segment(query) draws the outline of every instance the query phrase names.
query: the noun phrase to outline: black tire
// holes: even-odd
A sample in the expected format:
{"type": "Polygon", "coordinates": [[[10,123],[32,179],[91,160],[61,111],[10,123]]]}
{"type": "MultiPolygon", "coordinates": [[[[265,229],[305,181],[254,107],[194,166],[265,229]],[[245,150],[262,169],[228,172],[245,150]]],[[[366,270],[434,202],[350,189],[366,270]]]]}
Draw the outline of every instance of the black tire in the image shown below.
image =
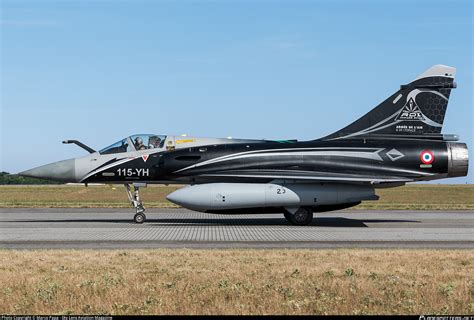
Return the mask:
{"type": "Polygon", "coordinates": [[[145,214],[141,213],[136,213],[138,214],[135,214],[134,218],[134,222],[138,224],[142,224],[146,219],[146,218],[145,214]]]}
{"type": "Polygon", "coordinates": [[[311,208],[307,207],[301,207],[294,213],[296,214],[289,214],[290,216],[290,221],[293,225],[304,226],[308,225],[312,222],[313,218],[313,211],[311,208]]]}

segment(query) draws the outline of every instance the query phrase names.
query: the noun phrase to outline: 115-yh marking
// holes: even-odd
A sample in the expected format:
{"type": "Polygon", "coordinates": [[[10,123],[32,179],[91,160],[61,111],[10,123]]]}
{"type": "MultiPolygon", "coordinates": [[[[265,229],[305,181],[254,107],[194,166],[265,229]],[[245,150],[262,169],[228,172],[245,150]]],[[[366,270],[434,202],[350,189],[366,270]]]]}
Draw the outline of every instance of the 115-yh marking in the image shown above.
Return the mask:
{"type": "Polygon", "coordinates": [[[133,169],[131,168],[120,168],[118,169],[117,170],[118,176],[149,176],[149,169],[141,168],[137,168],[133,169]]]}

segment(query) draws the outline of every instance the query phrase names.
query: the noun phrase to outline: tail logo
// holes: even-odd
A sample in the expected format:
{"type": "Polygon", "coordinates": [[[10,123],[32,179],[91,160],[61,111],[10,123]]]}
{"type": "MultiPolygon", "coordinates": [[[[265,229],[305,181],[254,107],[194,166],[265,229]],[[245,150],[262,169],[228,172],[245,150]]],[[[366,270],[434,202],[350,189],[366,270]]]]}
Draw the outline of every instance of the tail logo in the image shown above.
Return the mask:
{"type": "Polygon", "coordinates": [[[423,121],[426,119],[425,118],[421,111],[419,107],[416,103],[414,99],[411,97],[410,98],[400,112],[396,118],[395,121],[423,121]]]}

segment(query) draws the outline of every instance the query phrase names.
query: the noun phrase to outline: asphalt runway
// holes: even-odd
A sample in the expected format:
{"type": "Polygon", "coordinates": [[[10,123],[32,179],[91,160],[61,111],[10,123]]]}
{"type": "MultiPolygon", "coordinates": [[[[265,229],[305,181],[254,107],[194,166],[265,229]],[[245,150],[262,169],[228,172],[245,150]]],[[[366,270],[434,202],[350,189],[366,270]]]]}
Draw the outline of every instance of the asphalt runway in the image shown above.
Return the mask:
{"type": "Polygon", "coordinates": [[[132,220],[134,211],[130,209],[64,209],[0,208],[0,248],[34,249],[39,248],[149,248],[164,247],[211,248],[327,248],[340,247],[461,248],[474,249],[474,211],[372,211],[358,210],[317,213],[312,224],[304,227],[290,225],[281,214],[239,215],[220,215],[195,212],[184,209],[150,209],[146,211],[147,222],[141,225],[135,224],[132,220]]]}

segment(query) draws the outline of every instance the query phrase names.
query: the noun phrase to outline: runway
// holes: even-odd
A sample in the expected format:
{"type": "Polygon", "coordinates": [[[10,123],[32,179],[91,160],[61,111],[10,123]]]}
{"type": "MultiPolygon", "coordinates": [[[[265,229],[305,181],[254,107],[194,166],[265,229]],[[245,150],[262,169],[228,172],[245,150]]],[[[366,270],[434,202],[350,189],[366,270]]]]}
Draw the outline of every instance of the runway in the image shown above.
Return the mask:
{"type": "Polygon", "coordinates": [[[62,209],[0,208],[0,248],[36,249],[43,248],[153,248],[161,247],[212,248],[325,248],[347,247],[436,248],[474,248],[474,211],[378,211],[350,210],[315,214],[315,219],[311,225],[302,227],[290,225],[281,214],[241,215],[218,215],[195,212],[184,209],[147,209],[147,222],[141,225],[132,223],[133,209],[62,209]]]}

